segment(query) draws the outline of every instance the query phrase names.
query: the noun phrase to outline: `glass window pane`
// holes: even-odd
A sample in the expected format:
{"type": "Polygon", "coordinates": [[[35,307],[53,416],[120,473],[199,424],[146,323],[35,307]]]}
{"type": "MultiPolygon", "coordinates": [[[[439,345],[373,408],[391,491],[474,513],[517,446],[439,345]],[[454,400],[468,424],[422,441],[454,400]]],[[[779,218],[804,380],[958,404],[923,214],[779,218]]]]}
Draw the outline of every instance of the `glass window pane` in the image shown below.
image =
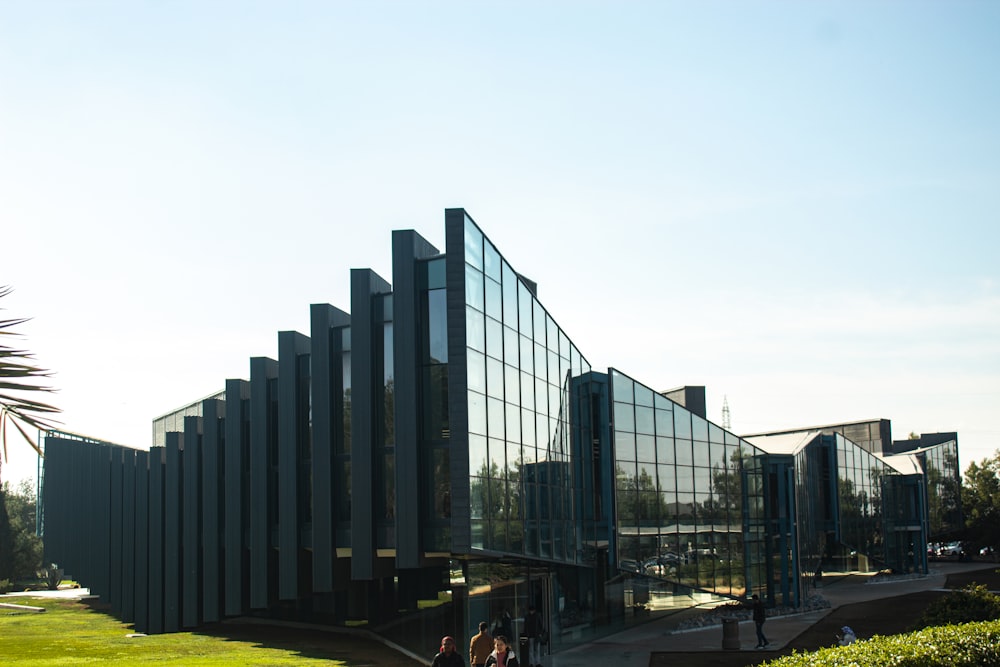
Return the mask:
{"type": "Polygon", "coordinates": [[[620,461],[635,461],[636,454],[635,449],[635,437],[633,433],[629,432],[615,430],[615,456],[620,461]]]}
{"type": "Polygon", "coordinates": [[[427,328],[427,338],[424,351],[424,361],[432,363],[447,363],[448,359],[447,340],[446,289],[435,289],[427,292],[427,306],[426,310],[427,328]]]}
{"type": "Polygon", "coordinates": [[[691,413],[682,408],[679,407],[674,410],[674,416],[675,436],[679,438],[691,438],[691,413]]]}
{"type": "Polygon", "coordinates": [[[542,415],[548,415],[550,409],[547,403],[548,397],[547,383],[543,380],[536,377],[534,381],[535,389],[535,410],[542,415]]]}
{"type": "Polygon", "coordinates": [[[633,403],[633,382],[626,377],[618,373],[613,373],[613,384],[612,389],[614,400],[622,402],[633,403]]]}
{"type": "Polygon", "coordinates": [[[518,316],[517,297],[517,288],[518,282],[515,273],[507,263],[503,261],[502,270],[502,290],[503,312],[503,320],[506,325],[516,329],[518,316]]]}
{"type": "Polygon", "coordinates": [[[502,401],[494,398],[487,398],[487,405],[488,434],[491,438],[496,437],[501,439],[505,437],[505,416],[504,405],[502,401]]]}
{"type": "Polygon", "coordinates": [[[500,284],[488,278],[485,281],[485,310],[486,314],[498,320],[502,320],[502,302],[500,284]]]}
{"type": "Polygon", "coordinates": [[[486,351],[488,355],[496,359],[502,359],[503,355],[503,328],[500,322],[487,316],[485,319],[486,333],[486,351]]]}
{"type": "Polygon", "coordinates": [[[650,407],[643,407],[637,404],[635,411],[635,432],[653,435],[655,431],[654,424],[654,410],[650,407]]]}
{"type": "Polygon", "coordinates": [[[469,429],[470,433],[486,435],[486,427],[487,423],[486,414],[486,397],[471,390],[468,394],[469,416],[469,429]]]}
{"type": "Polygon", "coordinates": [[[525,452],[529,451],[529,448],[533,448],[536,444],[535,417],[535,413],[531,410],[526,408],[522,408],[521,413],[522,435],[522,441],[525,446],[525,452]]]}
{"type": "Polygon", "coordinates": [[[465,289],[466,303],[480,311],[484,311],[484,294],[483,275],[473,267],[466,265],[466,272],[465,289]]]}
{"type": "Polygon", "coordinates": [[[503,328],[504,348],[504,362],[517,368],[519,361],[519,338],[515,330],[505,326],[503,328]]]}
{"type": "Polygon", "coordinates": [[[692,414],[692,431],[693,439],[708,442],[708,425],[707,421],[698,415],[692,414]]]}
{"type": "Polygon", "coordinates": [[[618,431],[628,431],[632,432],[635,430],[634,409],[631,403],[624,403],[614,402],[614,428],[618,431]]]}
{"type": "Polygon", "coordinates": [[[470,471],[479,471],[483,470],[487,463],[487,439],[481,435],[473,434],[469,434],[469,467],[470,471]]]}
{"type": "Polygon", "coordinates": [[[465,239],[465,261],[480,270],[483,270],[483,237],[481,232],[472,221],[466,218],[465,223],[464,235],[465,239]]]}
{"type": "Polygon", "coordinates": [[[658,437],[656,438],[657,454],[657,459],[660,464],[672,464],[675,458],[674,451],[674,442],[673,438],[658,437]]]}
{"type": "Polygon", "coordinates": [[[546,315],[540,303],[533,301],[533,320],[534,326],[533,333],[534,341],[538,344],[544,345],[546,341],[545,329],[546,315]]]}
{"type": "Polygon", "coordinates": [[[535,386],[533,376],[523,372],[520,374],[521,378],[520,388],[521,386],[521,405],[528,409],[535,410],[534,388],[535,386]]]}
{"type": "Polygon", "coordinates": [[[483,264],[484,273],[498,282],[501,280],[501,259],[498,252],[488,240],[484,240],[484,266],[483,264]]]}
{"type": "Polygon", "coordinates": [[[710,463],[709,450],[709,444],[699,441],[693,441],[693,461],[694,465],[699,466],[708,467],[710,463]]]}
{"type": "Polygon", "coordinates": [[[504,399],[504,372],[502,362],[487,356],[486,361],[487,391],[487,395],[495,398],[504,399]]]}
{"type": "Polygon", "coordinates": [[[468,389],[486,394],[487,387],[486,368],[485,358],[482,354],[472,350],[467,350],[467,367],[468,389]]]}
{"type": "Polygon", "coordinates": [[[481,313],[471,308],[466,308],[466,340],[469,347],[485,353],[485,316],[481,313]]]}
{"type": "Polygon", "coordinates": [[[675,451],[676,463],[684,465],[693,465],[692,440],[677,438],[675,441],[675,451]]]}
{"type": "Polygon", "coordinates": [[[530,293],[523,283],[518,282],[518,298],[519,318],[518,329],[521,334],[529,337],[533,337],[532,314],[532,307],[533,299],[530,293]]]}
{"type": "Polygon", "coordinates": [[[426,263],[427,277],[427,285],[428,289],[442,289],[446,287],[446,271],[445,273],[446,262],[443,257],[437,259],[431,260],[426,263]]]}
{"type": "Polygon", "coordinates": [[[509,442],[520,443],[521,439],[521,429],[520,420],[521,412],[520,408],[509,403],[505,403],[506,417],[506,437],[509,442]]]}
{"type": "Polygon", "coordinates": [[[522,371],[533,374],[534,372],[534,348],[530,338],[521,335],[520,340],[520,367],[522,371]]]}
{"type": "Polygon", "coordinates": [[[648,388],[638,384],[635,384],[634,393],[635,391],[635,401],[636,405],[652,408],[653,404],[653,392],[648,388]]]}
{"type": "Polygon", "coordinates": [[[510,403],[515,405],[520,406],[520,375],[516,368],[506,364],[504,365],[505,387],[505,400],[510,403]]]}
{"type": "Polygon", "coordinates": [[[636,442],[637,460],[644,462],[656,462],[656,453],[655,438],[651,435],[636,434],[636,442]]]}
{"type": "Polygon", "coordinates": [[[535,375],[543,380],[547,380],[547,361],[546,352],[544,347],[536,343],[533,347],[535,375]]]}

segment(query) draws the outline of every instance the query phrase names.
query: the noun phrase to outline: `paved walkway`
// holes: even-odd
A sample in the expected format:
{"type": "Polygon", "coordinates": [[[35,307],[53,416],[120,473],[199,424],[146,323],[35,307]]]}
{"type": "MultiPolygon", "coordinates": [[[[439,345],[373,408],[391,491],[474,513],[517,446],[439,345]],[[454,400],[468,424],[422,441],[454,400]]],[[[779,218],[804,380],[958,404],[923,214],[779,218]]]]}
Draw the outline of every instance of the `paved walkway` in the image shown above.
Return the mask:
{"type": "MultiPolygon", "coordinates": [[[[682,631],[675,630],[678,618],[672,616],[652,621],[565,651],[546,657],[543,662],[548,667],[605,667],[610,664],[619,667],[648,667],[651,653],[655,651],[700,652],[732,653],[721,648],[722,628],[718,625],[702,629],[682,631]]],[[[844,605],[942,588],[949,573],[995,567],[995,564],[975,563],[933,563],[929,576],[917,579],[898,580],[881,583],[865,583],[870,580],[870,575],[825,576],[826,582],[820,592],[831,604],[831,608],[813,612],[768,618],[765,631],[772,644],[770,649],[777,651],[836,608],[844,605]]],[[[756,640],[755,630],[752,620],[739,623],[741,650],[754,651],[756,640]]],[[[766,659],[768,651],[762,651],[761,660],[766,659]]]]}

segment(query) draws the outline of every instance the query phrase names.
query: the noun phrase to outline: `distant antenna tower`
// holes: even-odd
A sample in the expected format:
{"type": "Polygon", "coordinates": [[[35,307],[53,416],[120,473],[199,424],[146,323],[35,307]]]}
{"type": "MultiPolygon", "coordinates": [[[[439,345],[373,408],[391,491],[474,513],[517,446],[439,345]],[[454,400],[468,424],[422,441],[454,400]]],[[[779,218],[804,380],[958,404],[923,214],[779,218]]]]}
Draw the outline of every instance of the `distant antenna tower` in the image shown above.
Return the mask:
{"type": "Polygon", "coordinates": [[[727,400],[727,396],[724,396],[724,400],[722,408],[722,427],[727,431],[731,430],[731,420],[730,411],[727,400]]]}

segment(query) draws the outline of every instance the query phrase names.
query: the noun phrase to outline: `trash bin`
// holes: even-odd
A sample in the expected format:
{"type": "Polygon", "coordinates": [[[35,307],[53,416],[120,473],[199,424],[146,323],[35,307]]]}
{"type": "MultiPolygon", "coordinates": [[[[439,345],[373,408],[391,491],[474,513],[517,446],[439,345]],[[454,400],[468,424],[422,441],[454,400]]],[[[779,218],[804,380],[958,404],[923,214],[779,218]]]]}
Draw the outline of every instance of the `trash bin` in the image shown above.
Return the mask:
{"type": "Polygon", "coordinates": [[[523,634],[519,636],[517,654],[519,657],[519,662],[523,661],[524,665],[528,665],[529,653],[529,640],[527,636],[523,634]]]}
{"type": "Polygon", "coordinates": [[[722,648],[725,650],[740,650],[739,625],[739,619],[734,617],[723,617],[722,622],[723,633],[722,648]]]}

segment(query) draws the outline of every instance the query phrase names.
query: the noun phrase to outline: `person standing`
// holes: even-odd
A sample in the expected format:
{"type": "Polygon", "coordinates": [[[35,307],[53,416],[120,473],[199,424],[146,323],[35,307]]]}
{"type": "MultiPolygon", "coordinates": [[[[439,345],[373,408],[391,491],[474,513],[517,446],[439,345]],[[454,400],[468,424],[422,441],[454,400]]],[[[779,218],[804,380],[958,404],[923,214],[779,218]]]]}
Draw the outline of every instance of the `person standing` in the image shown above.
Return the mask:
{"type": "Polygon", "coordinates": [[[494,647],[494,642],[492,637],[488,631],[488,625],[485,621],[479,623],[479,633],[472,638],[469,649],[470,663],[473,667],[483,667],[494,647]]]}
{"type": "Polygon", "coordinates": [[[494,640],[495,650],[489,655],[484,667],[520,667],[519,662],[514,651],[509,647],[508,638],[502,635],[498,635],[494,640]]]}
{"type": "Polygon", "coordinates": [[[449,636],[444,636],[441,641],[441,645],[439,653],[435,656],[432,662],[432,667],[464,667],[465,663],[456,649],[455,639],[449,636]]]}
{"type": "Polygon", "coordinates": [[[541,666],[541,647],[540,638],[544,629],[541,618],[535,606],[531,605],[524,620],[524,634],[528,640],[528,650],[527,663],[528,667],[541,666]]]}
{"type": "Polygon", "coordinates": [[[763,628],[766,618],[766,610],[763,602],[757,594],[752,594],[752,601],[753,618],[755,625],[758,643],[756,649],[764,648],[770,644],[763,632],[763,628]]]}
{"type": "Polygon", "coordinates": [[[497,617],[497,618],[492,631],[492,635],[494,638],[501,635],[510,638],[514,636],[513,624],[511,616],[505,608],[497,617]]]}

